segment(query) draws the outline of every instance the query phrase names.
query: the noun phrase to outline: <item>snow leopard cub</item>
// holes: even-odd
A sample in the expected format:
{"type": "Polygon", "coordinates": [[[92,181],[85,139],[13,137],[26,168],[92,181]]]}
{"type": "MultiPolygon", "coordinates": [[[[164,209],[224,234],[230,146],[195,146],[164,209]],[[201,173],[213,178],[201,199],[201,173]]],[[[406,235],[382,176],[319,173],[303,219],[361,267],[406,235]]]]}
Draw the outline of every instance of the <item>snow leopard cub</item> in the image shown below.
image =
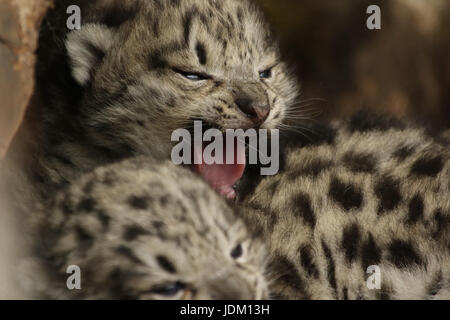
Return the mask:
{"type": "Polygon", "coordinates": [[[48,298],[102,299],[261,299],[267,297],[267,287],[264,278],[265,251],[263,242],[249,234],[244,224],[234,213],[221,197],[209,188],[207,184],[189,170],[175,166],[169,161],[161,162],[145,157],[139,157],[109,166],[100,167],[78,179],[54,197],[49,206],[39,217],[35,239],[43,239],[36,248],[36,255],[45,261],[50,285],[45,290],[48,298]],[[81,269],[81,290],[69,291],[66,286],[66,270],[69,265],[78,265],[81,269]]]}
{"type": "Polygon", "coordinates": [[[267,241],[272,260],[268,268],[272,276],[271,291],[280,298],[295,299],[450,299],[450,133],[432,134],[423,129],[386,117],[359,113],[348,121],[311,125],[308,133],[290,136],[282,148],[282,162],[279,175],[262,177],[248,172],[249,184],[243,183],[239,197],[246,207],[241,214],[251,226],[255,226],[267,241]]]}
{"type": "Polygon", "coordinates": [[[191,128],[194,120],[202,120],[210,126],[221,129],[248,128],[275,128],[282,122],[288,109],[297,99],[297,84],[280,58],[279,50],[259,9],[251,1],[243,0],[178,0],[174,1],[150,0],[59,0],[42,25],[37,72],[40,95],[43,99],[41,135],[35,161],[24,167],[33,169],[29,174],[43,198],[52,190],[95,167],[136,155],[148,155],[168,160],[173,144],[170,137],[177,128],[191,128]],[[83,22],[80,30],[69,30],[66,26],[68,5],[79,5],[83,22]]]}

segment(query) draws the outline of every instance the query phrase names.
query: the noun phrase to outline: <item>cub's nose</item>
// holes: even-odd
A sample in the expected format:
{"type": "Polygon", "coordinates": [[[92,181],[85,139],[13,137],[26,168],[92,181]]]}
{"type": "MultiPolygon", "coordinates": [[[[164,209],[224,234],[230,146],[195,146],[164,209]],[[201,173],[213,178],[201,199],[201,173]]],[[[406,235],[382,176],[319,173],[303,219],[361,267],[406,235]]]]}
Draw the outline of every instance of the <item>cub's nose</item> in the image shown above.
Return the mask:
{"type": "Polygon", "coordinates": [[[255,100],[247,98],[239,98],[235,100],[236,104],[242,112],[246,114],[256,125],[261,125],[266,120],[268,116],[270,111],[270,107],[266,104],[257,103],[255,100]]]}

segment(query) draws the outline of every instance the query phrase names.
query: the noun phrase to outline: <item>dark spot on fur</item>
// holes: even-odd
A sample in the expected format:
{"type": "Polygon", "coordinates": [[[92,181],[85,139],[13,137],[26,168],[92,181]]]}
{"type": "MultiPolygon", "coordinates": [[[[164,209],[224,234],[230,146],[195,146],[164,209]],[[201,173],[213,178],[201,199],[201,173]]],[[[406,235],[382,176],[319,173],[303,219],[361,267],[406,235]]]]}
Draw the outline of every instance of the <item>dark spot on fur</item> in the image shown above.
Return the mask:
{"type": "Polygon", "coordinates": [[[307,194],[301,193],[297,193],[292,200],[292,207],[296,216],[302,218],[304,222],[308,225],[313,229],[314,229],[316,222],[316,218],[313,210],[311,204],[310,198],[307,194]]]}
{"type": "Polygon", "coordinates": [[[161,221],[153,221],[152,224],[153,227],[158,230],[164,227],[166,225],[161,221]]]}
{"type": "Polygon", "coordinates": [[[344,251],[347,260],[350,264],[356,259],[358,255],[358,251],[361,235],[359,228],[357,224],[353,224],[350,226],[348,226],[344,229],[342,239],[342,247],[344,251]]]}
{"type": "Polygon", "coordinates": [[[367,154],[359,154],[351,153],[351,152],[344,155],[343,160],[344,164],[352,171],[356,172],[371,173],[375,170],[376,163],[375,159],[373,155],[367,154]]]}
{"type": "Polygon", "coordinates": [[[419,220],[423,218],[424,206],[423,200],[421,196],[419,195],[415,195],[412,199],[409,204],[408,212],[407,223],[412,224],[416,223],[419,220]]]}
{"type": "Polygon", "coordinates": [[[273,117],[274,120],[278,119],[280,117],[281,113],[279,112],[277,112],[273,117]]]}
{"type": "Polygon", "coordinates": [[[205,46],[202,43],[198,42],[195,49],[196,49],[196,51],[199,61],[201,65],[205,65],[207,62],[207,58],[205,46]]]}
{"type": "Polygon", "coordinates": [[[101,61],[102,61],[106,54],[106,52],[105,52],[89,42],[84,42],[84,44],[88,49],[89,53],[95,56],[95,60],[97,63],[101,61]]]}
{"type": "Polygon", "coordinates": [[[87,182],[83,188],[83,190],[82,191],[87,194],[90,194],[92,192],[94,184],[94,182],[95,181],[91,180],[87,182]]]}
{"type": "Polygon", "coordinates": [[[201,13],[200,12],[199,17],[201,22],[208,30],[210,27],[210,23],[208,18],[205,14],[201,13]]]}
{"type": "Polygon", "coordinates": [[[72,204],[68,196],[66,195],[62,201],[61,201],[59,206],[64,214],[68,215],[72,214],[74,210],[73,209],[72,204]]]}
{"type": "Polygon", "coordinates": [[[169,197],[167,196],[163,196],[159,199],[161,206],[165,207],[168,203],[169,201],[169,197]]]}
{"type": "Polygon", "coordinates": [[[436,273],[432,282],[428,287],[427,290],[427,292],[429,296],[436,296],[443,287],[444,283],[443,275],[442,274],[442,270],[440,270],[440,271],[436,273]]]}
{"type": "Polygon", "coordinates": [[[237,10],[237,20],[242,22],[244,13],[242,7],[238,7],[237,10]]]}
{"type": "Polygon", "coordinates": [[[78,204],[76,210],[82,212],[90,212],[94,210],[96,203],[96,202],[93,198],[89,197],[82,199],[78,204]]]}
{"type": "Polygon", "coordinates": [[[122,270],[118,267],[115,267],[112,272],[108,275],[108,279],[107,283],[110,285],[109,290],[114,300],[138,300],[139,296],[132,294],[125,284],[131,279],[137,276],[137,275],[130,271],[126,271],[122,270]]]}
{"type": "MultiPolygon", "coordinates": [[[[243,30],[241,30],[238,34],[239,40],[240,42],[244,42],[244,38],[245,38],[243,30]]],[[[242,59],[242,54],[240,57],[241,61],[242,59]]]]}
{"type": "Polygon", "coordinates": [[[335,177],[333,177],[330,184],[329,191],[329,195],[333,200],[341,205],[344,209],[348,211],[352,209],[358,209],[361,207],[363,200],[363,196],[360,190],[356,187],[350,184],[346,184],[341,181],[335,177]]]}
{"type": "Polygon", "coordinates": [[[158,255],[156,258],[157,261],[161,268],[170,273],[176,273],[176,268],[168,258],[162,255],[158,255]]]}
{"type": "Polygon", "coordinates": [[[101,223],[104,228],[108,228],[111,218],[102,210],[97,210],[97,216],[101,223]]]}
{"type": "Polygon", "coordinates": [[[149,59],[149,69],[151,70],[162,69],[167,68],[168,64],[167,62],[159,52],[156,52],[152,54],[149,59]]]}
{"type": "Polygon", "coordinates": [[[179,7],[180,5],[180,0],[170,0],[170,5],[171,3],[172,7],[179,7]]]}
{"type": "Polygon", "coordinates": [[[349,300],[348,293],[348,289],[349,288],[345,287],[342,289],[343,299],[344,300],[349,300]]]}
{"type": "Polygon", "coordinates": [[[414,153],[415,149],[414,147],[410,146],[402,146],[404,147],[400,147],[397,151],[394,152],[393,156],[402,161],[414,153]]]}
{"type": "Polygon", "coordinates": [[[401,268],[405,268],[409,267],[414,264],[419,265],[423,265],[423,260],[419,254],[413,246],[412,243],[401,240],[394,240],[389,246],[389,255],[390,253],[389,259],[396,267],[401,268]]]}
{"type": "Polygon", "coordinates": [[[442,170],[444,164],[441,156],[436,156],[438,157],[430,157],[432,158],[425,157],[418,159],[413,165],[411,169],[411,173],[417,175],[434,177],[435,176],[442,170]]]}
{"type": "Polygon", "coordinates": [[[279,189],[279,183],[280,183],[279,179],[274,179],[274,180],[267,184],[265,188],[265,189],[270,196],[275,195],[275,194],[279,189]]]}
{"type": "MultiPolygon", "coordinates": [[[[282,292],[289,293],[288,295],[292,297],[293,296],[297,299],[308,299],[309,297],[305,289],[305,283],[303,279],[298,272],[294,264],[285,257],[281,256],[276,256],[271,259],[268,266],[268,270],[272,270],[274,275],[273,281],[276,285],[276,288],[280,288],[282,292]]],[[[283,293],[280,294],[284,295],[283,293]]]]}
{"type": "Polygon", "coordinates": [[[322,241],[322,247],[324,254],[325,257],[327,261],[327,275],[328,281],[330,285],[334,290],[334,294],[336,297],[337,293],[337,284],[335,270],[335,263],[330,249],[327,245],[323,239],[322,241]]]}
{"type": "Polygon", "coordinates": [[[355,114],[351,119],[349,123],[348,127],[351,132],[362,132],[378,130],[381,131],[386,131],[390,129],[403,129],[404,125],[399,120],[386,115],[377,115],[363,110],[355,114]]]}
{"type": "Polygon", "coordinates": [[[113,28],[117,28],[127,21],[128,21],[134,18],[138,9],[137,3],[131,6],[127,5],[116,5],[108,7],[104,12],[102,22],[107,26],[113,28]]]}
{"type": "Polygon", "coordinates": [[[187,209],[185,205],[178,199],[177,201],[176,199],[176,205],[178,209],[179,209],[182,214],[183,217],[185,217],[187,213],[188,210],[187,209]]]}
{"type": "Polygon", "coordinates": [[[143,235],[147,235],[151,233],[138,225],[132,225],[126,227],[123,233],[123,239],[127,241],[132,241],[136,239],[140,236],[143,235]]]}
{"type": "Polygon", "coordinates": [[[319,276],[319,272],[317,267],[314,263],[313,259],[313,255],[311,247],[307,245],[303,245],[303,246],[299,248],[300,256],[300,261],[302,266],[309,276],[314,277],[316,280],[319,276]]]}
{"type": "Polygon", "coordinates": [[[450,217],[448,214],[444,214],[441,209],[436,209],[434,213],[434,219],[436,226],[435,232],[433,233],[433,237],[434,239],[438,239],[441,235],[443,235],[447,234],[450,226],[450,217]]]}
{"type": "Polygon", "coordinates": [[[80,248],[82,251],[86,251],[90,249],[93,245],[94,241],[94,237],[88,232],[80,226],[79,225],[75,227],[75,231],[78,243],[79,243],[80,248]]]}
{"type": "Polygon", "coordinates": [[[123,256],[124,257],[128,258],[131,262],[139,264],[143,264],[142,260],[138,258],[134,252],[129,248],[122,245],[115,248],[115,252],[123,256]]]}
{"type": "Polygon", "coordinates": [[[311,129],[313,130],[311,134],[308,135],[310,135],[310,139],[308,139],[309,143],[308,142],[304,145],[313,145],[328,144],[330,145],[334,143],[336,134],[336,130],[329,125],[324,123],[319,123],[314,125],[311,129]]]}
{"type": "Polygon", "coordinates": [[[218,106],[214,106],[213,108],[219,113],[223,113],[224,111],[222,107],[218,106]]]}
{"type": "Polygon", "coordinates": [[[102,182],[104,184],[109,186],[113,186],[115,182],[118,178],[115,172],[111,171],[107,171],[104,175],[102,182]]]}
{"type": "Polygon", "coordinates": [[[140,196],[130,196],[128,200],[128,203],[135,209],[142,210],[146,210],[148,207],[148,198],[144,196],[138,197],[140,196]]]}
{"type": "Polygon", "coordinates": [[[227,108],[232,109],[233,109],[233,107],[227,100],[220,98],[217,99],[222,102],[227,108]]]}
{"type": "Polygon", "coordinates": [[[367,239],[362,245],[361,253],[364,272],[365,272],[368,267],[372,265],[376,265],[380,263],[381,259],[381,251],[379,247],[377,245],[371,233],[369,233],[369,235],[367,239]]]}
{"type": "Polygon", "coordinates": [[[223,40],[222,43],[223,51],[225,51],[226,50],[228,46],[228,42],[225,40],[223,40]]]}
{"type": "Polygon", "coordinates": [[[395,209],[399,204],[402,199],[399,188],[399,183],[390,177],[387,176],[378,181],[375,186],[375,193],[379,200],[378,213],[380,214],[395,209]]]}
{"type": "Polygon", "coordinates": [[[155,38],[159,38],[160,36],[160,23],[159,18],[155,18],[154,16],[153,20],[154,19],[152,26],[152,28],[153,34],[155,38]]]}

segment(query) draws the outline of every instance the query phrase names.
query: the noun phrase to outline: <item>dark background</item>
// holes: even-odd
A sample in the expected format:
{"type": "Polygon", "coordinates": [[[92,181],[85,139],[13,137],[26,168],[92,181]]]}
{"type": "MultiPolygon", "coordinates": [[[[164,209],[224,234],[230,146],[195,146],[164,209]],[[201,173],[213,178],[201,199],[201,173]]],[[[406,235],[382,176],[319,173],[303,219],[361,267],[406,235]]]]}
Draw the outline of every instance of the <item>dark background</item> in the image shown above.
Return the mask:
{"type": "Polygon", "coordinates": [[[317,102],[313,105],[322,110],[322,116],[347,115],[355,110],[368,109],[391,113],[399,117],[410,117],[439,126],[450,127],[450,1],[444,0],[294,0],[255,0],[261,5],[279,38],[286,60],[296,67],[296,72],[302,84],[304,99],[321,98],[326,100],[317,102]],[[370,4],[377,4],[381,8],[382,30],[367,30],[366,21],[369,16],[365,11],[370,4]]]}

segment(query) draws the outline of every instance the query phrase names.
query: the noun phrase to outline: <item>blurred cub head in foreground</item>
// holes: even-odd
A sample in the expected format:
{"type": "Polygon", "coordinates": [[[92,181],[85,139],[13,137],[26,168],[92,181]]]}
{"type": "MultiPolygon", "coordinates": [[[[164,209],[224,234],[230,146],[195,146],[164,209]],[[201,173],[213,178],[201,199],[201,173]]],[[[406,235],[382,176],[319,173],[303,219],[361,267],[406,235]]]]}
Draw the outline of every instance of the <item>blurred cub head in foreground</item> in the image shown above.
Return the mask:
{"type": "Polygon", "coordinates": [[[49,276],[52,278],[51,297],[115,299],[259,299],[267,297],[267,286],[263,277],[265,250],[261,241],[250,235],[242,222],[227,205],[223,199],[213,191],[199,178],[188,170],[173,165],[169,162],[156,163],[142,157],[126,161],[115,165],[98,168],[92,173],[85,175],[57,195],[43,215],[37,226],[37,232],[43,241],[37,245],[38,255],[45,258],[49,276]],[[81,268],[81,290],[69,291],[66,286],[67,268],[70,264],[81,268]]]}

